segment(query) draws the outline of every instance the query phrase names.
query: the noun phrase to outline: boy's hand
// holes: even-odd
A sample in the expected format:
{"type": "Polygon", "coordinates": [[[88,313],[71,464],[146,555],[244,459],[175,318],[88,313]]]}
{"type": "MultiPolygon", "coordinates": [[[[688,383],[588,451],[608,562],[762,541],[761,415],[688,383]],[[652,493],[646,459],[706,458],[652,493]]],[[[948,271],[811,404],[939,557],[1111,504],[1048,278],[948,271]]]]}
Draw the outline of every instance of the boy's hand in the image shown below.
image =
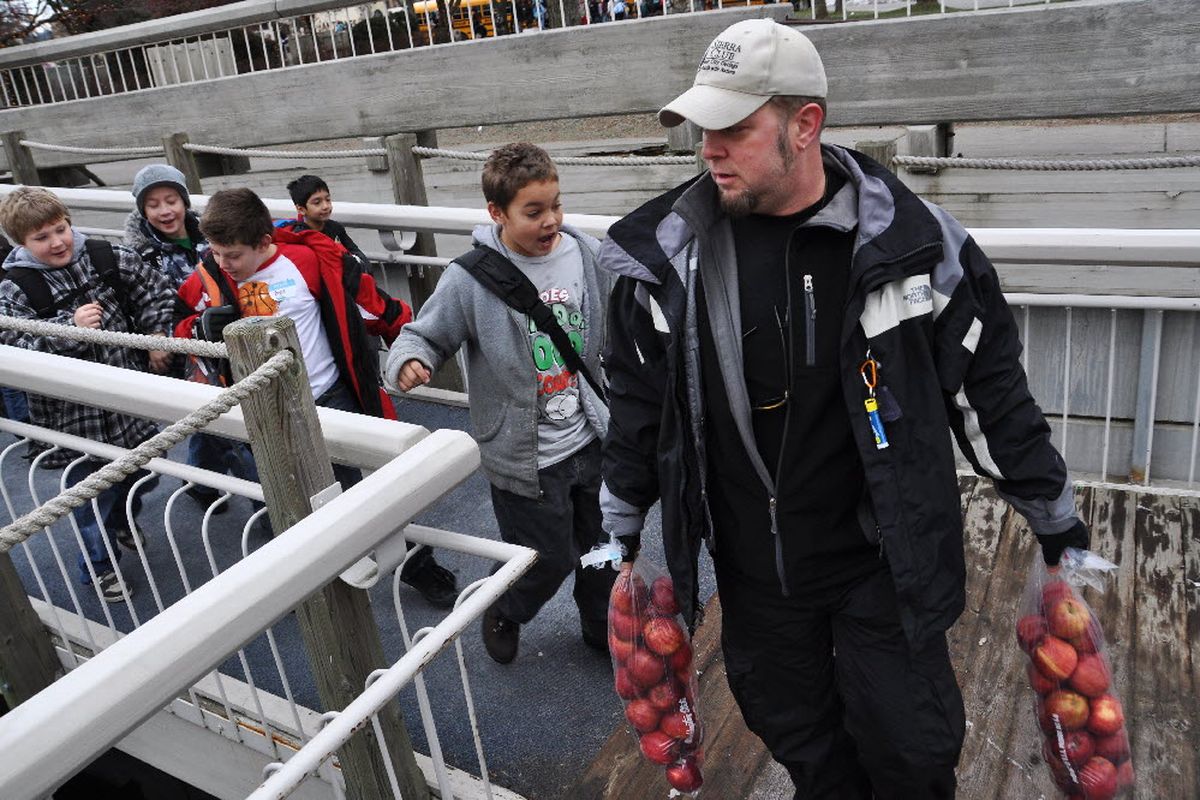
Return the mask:
{"type": "Polygon", "coordinates": [[[427,384],[430,379],[430,372],[422,363],[415,359],[410,359],[402,365],[396,383],[402,391],[407,392],[419,385],[427,384]]]}
{"type": "Polygon", "coordinates": [[[74,323],[77,327],[100,329],[103,315],[101,306],[97,303],[88,303],[76,309],[73,319],[74,323]]]}
{"type": "MultiPolygon", "coordinates": [[[[157,374],[165,374],[170,370],[172,359],[172,354],[166,351],[150,350],[148,353],[150,371],[157,374]]],[[[166,334],[159,333],[153,335],[166,336],[166,334]]]]}

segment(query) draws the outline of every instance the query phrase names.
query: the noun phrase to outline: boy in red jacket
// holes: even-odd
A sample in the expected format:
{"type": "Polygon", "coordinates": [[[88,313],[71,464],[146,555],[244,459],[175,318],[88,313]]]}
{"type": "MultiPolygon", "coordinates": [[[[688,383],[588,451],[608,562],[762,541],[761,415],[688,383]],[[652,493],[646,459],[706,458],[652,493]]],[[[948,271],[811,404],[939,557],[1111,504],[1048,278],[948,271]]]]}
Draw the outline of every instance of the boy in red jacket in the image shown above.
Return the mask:
{"type": "MultiPolygon", "coordinates": [[[[268,209],[253,191],[242,188],[218,191],[210,198],[199,227],[211,245],[208,256],[179,289],[180,298],[195,312],[177,323],[175,336],[199,338],[200,315],[209,307],[232,306],[230,316],[287,316],[295,322],[313,396],[318,406],[395,418],[391,401],[381,390],[378,377],[378,355],[367,346],[367,333],[381,336],[389,344],[413,315],[408,305],[383,293],[341,245],[317,231],[292,231],[274,228],[268,209]]],[[[427,546],[408,560],[401,577],[433,604],[449,608],[457,594],[454,574],[437,564],[427,546]]],[[[335,476],[345,489],[362,479],[360,470],[334,464],[335,476]]]]}

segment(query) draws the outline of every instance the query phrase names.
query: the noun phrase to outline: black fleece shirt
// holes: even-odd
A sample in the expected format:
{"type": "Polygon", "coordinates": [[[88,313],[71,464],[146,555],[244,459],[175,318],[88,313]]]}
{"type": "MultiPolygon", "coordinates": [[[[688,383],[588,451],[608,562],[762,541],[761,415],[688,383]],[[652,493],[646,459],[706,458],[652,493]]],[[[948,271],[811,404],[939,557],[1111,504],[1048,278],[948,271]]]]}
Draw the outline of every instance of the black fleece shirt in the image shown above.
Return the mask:
{"type": "MultiPolygon", "coordinates": [[[[784,217],[751,215],[731,221],[738,265],[738,289],[743,341],[743,366],[757,449],[777,486],[777,515],[785,579],[791,595],[824,591],[879,567],[878,552],[864,537],[855,512],[864,492],[864,473],[852,436],[842,388],[838,356],[854,233],[821,226],[801,227],[843,186],[843,178],[830,172],[825,199],[798,214],[784,217]]],[[[706,430],[709,471],[709,502],[717,538],[717,555],[722,571],[746,581],[777,581],[775,547],[770,534],[769,492],[758,477],[736,429],[721,374],[701,286],[699,326],[707,421],[706,430]]]]}

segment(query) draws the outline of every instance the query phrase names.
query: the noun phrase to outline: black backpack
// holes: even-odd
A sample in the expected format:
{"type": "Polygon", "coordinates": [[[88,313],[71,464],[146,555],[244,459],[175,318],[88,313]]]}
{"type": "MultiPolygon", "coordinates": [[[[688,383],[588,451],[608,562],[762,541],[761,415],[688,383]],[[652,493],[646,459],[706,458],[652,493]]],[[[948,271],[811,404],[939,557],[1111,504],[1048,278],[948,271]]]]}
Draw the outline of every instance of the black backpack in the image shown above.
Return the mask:
{"type": "MultiPolygon", "coordinates": [[[[52,293],[42,271],[26,267],[15,267],[6,270],[0,269],[0,279],[12,280],[24,293],[29,305],[40,319],[49,319],[61,310],[72,307],[91,287],[85,284],[56,301],[52,299],[52,293]]],[[[127,306],[128,299],[120,278],[116,255],[113,246],[106,241],[88,238],[84,243],[91,263],[100,279],[114,291],[123,310],[132,326],[137,317],[127,306]]]]}

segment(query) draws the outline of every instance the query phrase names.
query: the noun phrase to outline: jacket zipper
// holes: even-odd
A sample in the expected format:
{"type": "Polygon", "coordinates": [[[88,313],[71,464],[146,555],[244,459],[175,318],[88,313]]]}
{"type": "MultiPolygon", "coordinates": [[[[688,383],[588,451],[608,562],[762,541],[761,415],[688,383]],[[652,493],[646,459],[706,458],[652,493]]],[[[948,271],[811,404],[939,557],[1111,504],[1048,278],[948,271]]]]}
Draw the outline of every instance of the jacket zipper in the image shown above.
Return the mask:
{"type": "Polygon", "coordinates": [[[814,288],[812,275],[804,274],[803,281],[805,300],[806,335],[806,366],[811,367],[815,366],[815,324],[816,312],[814,288]]]}
{"type": "Polygon", "coordinates": [[[777,576],[780,583],[782,595],[785,597],[789,596],[789,590],[785,575],[783,563],[782,543],[777,524],[777,502],[775,496],[770,496],[769,501],[769,509],[771,532],[773,538],[777,576]]]}

